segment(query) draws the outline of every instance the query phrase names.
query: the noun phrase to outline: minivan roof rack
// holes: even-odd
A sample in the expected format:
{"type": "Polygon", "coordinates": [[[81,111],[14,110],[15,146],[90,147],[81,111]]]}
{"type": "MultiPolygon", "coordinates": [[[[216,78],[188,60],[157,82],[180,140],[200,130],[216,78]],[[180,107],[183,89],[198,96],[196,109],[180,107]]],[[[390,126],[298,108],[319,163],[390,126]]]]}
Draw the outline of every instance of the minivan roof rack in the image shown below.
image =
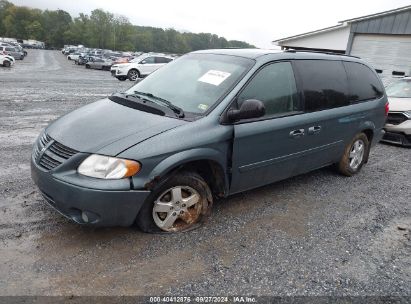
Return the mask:
{"type": "Polygon", "coordinates": [[[309,50],[302,50],[290,49],[286,49],[288,50],[284,50],[284,52],[288,52],[293,53],[302,52],[315,53],[331,55],[336,55],[350,57],[356,58],[360,59],[360,57],[355,56],[351,55],[338,53],[334,52],[321,51],[309,50]]]}

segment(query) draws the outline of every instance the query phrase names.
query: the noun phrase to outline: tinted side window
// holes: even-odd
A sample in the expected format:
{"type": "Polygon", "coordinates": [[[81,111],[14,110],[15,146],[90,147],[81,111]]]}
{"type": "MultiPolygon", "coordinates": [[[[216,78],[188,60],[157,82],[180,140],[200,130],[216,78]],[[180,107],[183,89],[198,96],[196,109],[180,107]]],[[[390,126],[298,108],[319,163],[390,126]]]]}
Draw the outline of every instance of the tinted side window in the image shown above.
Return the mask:
{"type": "Polygon", "coordinates": [[[344,65],[347,72],[349,88],[350,93],[349,96],[349,102],[357,102],[359,101],[373,99],[381,97],[383,94],[383,89],[376,75],[366,66],[362,64],[354,62],[344,62],[344,65]]]}
{"type": "Polygon", "coordinates": [[[310,112],[333,108],[348,105],[348,89],[347,76],[343,65],[341,61],[321,60],[298,60],[296,63],[302,79],[302,88],[304,92],[305,100],[305,111],[310,112]]]}
{"type": "Polygon", "coordinates": [[[149,57],[145,58],[143,61],[142,59],[142,63],[148,64],[152,64],[155,63],[155,57],[149,57]]]}
{"type": "Polygon", "coordinates": [[[295,80],[291,63],[287,62],[281,62],[268,65],[258,72],[237,98],[239,107],[246,99],[256,99],[261,101],[264,103],[266,110],[266,116],[281,114],[300,110],[300,105],[297,93],[295,80]]]}
{"type": "Polygon", "coordinates": [[[166,63],[168,62],[167,59],[168,58],[162,57],[155,57],[155,63],[166,63]]]}

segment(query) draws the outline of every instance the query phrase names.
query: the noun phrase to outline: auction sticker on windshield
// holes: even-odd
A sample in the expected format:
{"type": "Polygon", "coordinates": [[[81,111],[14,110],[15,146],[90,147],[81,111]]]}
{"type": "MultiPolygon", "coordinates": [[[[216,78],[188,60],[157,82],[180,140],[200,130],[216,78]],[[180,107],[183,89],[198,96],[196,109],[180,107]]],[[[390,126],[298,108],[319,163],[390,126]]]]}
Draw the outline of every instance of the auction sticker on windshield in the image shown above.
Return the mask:
{"type": "Polygon", "coordinates": [[[218,86],[231,75],[231,73],[215,70],[210,70],[197,80],[198,81],[211,84],[217,86],[218,86]]]}

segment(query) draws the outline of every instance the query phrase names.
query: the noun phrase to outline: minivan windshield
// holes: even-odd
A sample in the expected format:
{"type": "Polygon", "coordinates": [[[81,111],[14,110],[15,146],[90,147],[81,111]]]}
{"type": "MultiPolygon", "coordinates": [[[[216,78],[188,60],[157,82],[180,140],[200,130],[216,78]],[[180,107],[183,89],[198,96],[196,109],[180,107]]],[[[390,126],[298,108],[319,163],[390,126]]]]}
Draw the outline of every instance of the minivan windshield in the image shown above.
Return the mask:
{"type": "Polygon", "coordinates": [[[192,53],[181,57],[161,68],[128,90],[126,94],[133,94],[137,92],[148,94],[168,101],[175,106],[180,108],[185,112],[197,114],[201,114],[205,112],[224,96],[232,87],[253,65],[254,61],[246,58],[226,55],[192,53]]]}
{"type": "Polygon", "coordinates": [[[408,80],[403,80],[396,82],[392,84],[387,87],[386,92],[388,97],[405,98],[411,98],[411,79],[406,79],[408,80]]]}

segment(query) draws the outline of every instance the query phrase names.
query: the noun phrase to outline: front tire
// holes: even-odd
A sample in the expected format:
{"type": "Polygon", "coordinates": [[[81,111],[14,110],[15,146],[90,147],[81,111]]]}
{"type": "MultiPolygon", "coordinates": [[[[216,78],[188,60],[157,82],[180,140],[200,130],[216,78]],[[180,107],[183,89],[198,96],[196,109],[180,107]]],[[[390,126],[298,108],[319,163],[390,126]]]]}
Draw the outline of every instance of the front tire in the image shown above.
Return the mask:
{"type": "Polygon", "coordinates": [[[90,69],[90,65],[86,64],[85,67],[86,69],[90,69]]]}
{"type": "Polygon", "coordinates": [[[127,77],[130,81],[136,81],[140,76],[140,75],[139,71],[135,69],[132,69],[128,72],[127,77]]]}
{"type": "Polygon", "coordinates": [[[3,62],[3,66],[6,67],[10,67],[11,65],[11,63],[10,62],[6,60],[6,61],[3,62]]]}
{"type": "Polygon", "coordinates": [[[338,171],[342,174],[346,176],[351,176],[358,173],[361,169],[365,162],[367,161],[370,149],[370,144],[367,136],[363,133],[358,133],[353,139],[346,147],[343,155],[338,165],[338,171]]]}
{"type": "Polygon", "coordinates": [[[193,172],[180,172],[161,182],[154,188],[141,209],[136,218],[136,224],[142,231],[152,233],[161,233],[182,232],[191,230],[200,227],[202,223],[206,220],[210,213],[213,201],[210,188],[201,176],[193,172]]]}
{"type": "Polygon", "coordinates": [[[123,81],[127,80],[127,77],[125,76],[120,76],[116,78],[120,81],[123,81]]]}

